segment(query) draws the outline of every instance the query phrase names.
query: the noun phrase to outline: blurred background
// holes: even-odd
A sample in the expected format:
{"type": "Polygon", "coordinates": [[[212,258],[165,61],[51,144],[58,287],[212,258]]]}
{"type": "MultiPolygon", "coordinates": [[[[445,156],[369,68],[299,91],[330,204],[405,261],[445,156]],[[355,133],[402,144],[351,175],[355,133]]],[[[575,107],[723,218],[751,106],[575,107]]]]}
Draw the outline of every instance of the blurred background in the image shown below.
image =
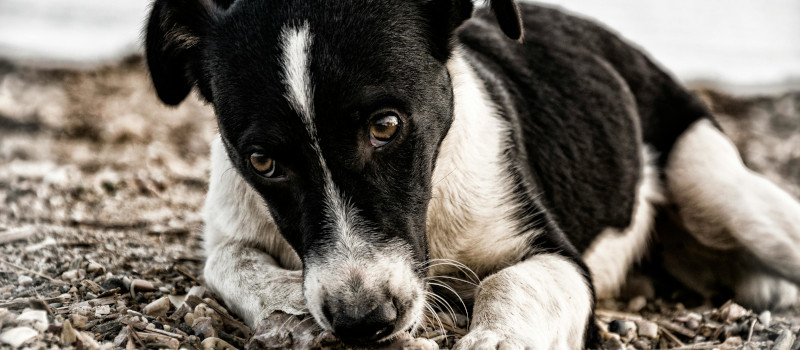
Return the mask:
{"type": "MultiPolygon", "coordinates": [[[[640,46],[686,82],[715,82],[735,92],[779,91],[800,86],[800,0],[767,0],[763,1],[741,0],[603,0],[545,0],[570,10],[599,20],[640,46]]],[[[0,57],[36,64],[84,66],[115,59],[140,50],[139,39],[149,2],[145,0],[2,0],[0,4],[0,57]]]]}

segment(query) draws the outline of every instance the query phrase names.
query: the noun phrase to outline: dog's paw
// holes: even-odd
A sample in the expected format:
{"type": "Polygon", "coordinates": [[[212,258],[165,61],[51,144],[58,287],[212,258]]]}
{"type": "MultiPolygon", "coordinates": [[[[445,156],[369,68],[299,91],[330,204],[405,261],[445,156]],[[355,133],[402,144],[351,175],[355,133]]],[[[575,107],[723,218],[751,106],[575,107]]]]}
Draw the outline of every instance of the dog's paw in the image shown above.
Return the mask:
{"type": "Polygon", "coordinates": [[[531,349],[531,347],[526,346],[525,341],[518,337],[511,335],[506,335],[496,331],[488,329],[476,329],[471,331],[457,342],[453,349],[456,350],[516,350],[531,349]]]}
{"type": "Polygon", "coordinates": [[[278,349],[316,349],[326,346],[336,344],[338,341],[330,332],[324,331],[318,325],[311,315],[306,314],[300,315],[294,315],[281,312],[275,312],[264,318],[256,325],[253,336],[246,346],[247,350],[278,349]]]}

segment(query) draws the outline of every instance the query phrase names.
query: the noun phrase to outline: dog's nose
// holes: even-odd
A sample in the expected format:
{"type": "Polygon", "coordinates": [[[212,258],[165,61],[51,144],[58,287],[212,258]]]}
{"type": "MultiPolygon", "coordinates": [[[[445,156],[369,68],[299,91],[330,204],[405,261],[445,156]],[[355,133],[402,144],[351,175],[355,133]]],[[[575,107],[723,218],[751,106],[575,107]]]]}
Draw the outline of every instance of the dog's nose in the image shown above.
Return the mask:
{"type": "Polygon", "coordinates": [[[395,325],[397,318],[397,310],[393,302],[390,300],[380,304],[376,307],[363,313],[353,310],[359,310],[356,308],[335,310],[330,310],[326,304],[326,313],[332,325],[335,335],[345,342],[365,342],[376,341],[389,335],[394,331],[395,325]]]}

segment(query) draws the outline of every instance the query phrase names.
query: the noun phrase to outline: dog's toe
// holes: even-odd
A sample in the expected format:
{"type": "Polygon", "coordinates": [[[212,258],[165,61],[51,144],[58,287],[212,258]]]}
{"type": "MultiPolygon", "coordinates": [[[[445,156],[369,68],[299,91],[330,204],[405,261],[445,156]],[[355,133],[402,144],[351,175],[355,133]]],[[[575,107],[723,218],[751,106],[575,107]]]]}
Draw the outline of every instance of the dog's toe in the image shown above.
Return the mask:
{"type": "Polygon", "coordinates": [[[499,332],[492,330],[485,329],[483,330],[474,330],[470,332],[455,344],[454,350],[521,350],[531,348],[524,345],[524,341],[516,337],[502,334],[499,332]]]}

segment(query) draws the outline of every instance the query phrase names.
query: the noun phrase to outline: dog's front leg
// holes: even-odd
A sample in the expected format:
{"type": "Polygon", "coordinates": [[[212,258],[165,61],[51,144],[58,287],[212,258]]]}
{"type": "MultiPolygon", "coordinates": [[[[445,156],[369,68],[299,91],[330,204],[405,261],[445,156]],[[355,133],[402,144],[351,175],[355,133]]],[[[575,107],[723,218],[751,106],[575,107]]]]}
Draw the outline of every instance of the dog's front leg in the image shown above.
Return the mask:
{"type": "Polygon", "coordinates": [[[540,254],[502,270],[486,278],[480,283],[476,296],[469,333],[456,344],[456,349],[581,349],[584,345],[584,339],[592,309],[593,299],[588,281],[578,265],[562,256],[554,254],[540,254]]]}
{"type": "Polygon", "coordinates": [[[316,342],[321,330],[308,313],[302,291],[302,271],[284,269],[270,256],[258,249],[246,246],[240,243],[228,243],[209,252],[204,272],[207,285],[213,291],[238,315],[253,329],[257,340],[267,345],[281,347],[303,348],[306,343],[311,344],[316,342]]]}

